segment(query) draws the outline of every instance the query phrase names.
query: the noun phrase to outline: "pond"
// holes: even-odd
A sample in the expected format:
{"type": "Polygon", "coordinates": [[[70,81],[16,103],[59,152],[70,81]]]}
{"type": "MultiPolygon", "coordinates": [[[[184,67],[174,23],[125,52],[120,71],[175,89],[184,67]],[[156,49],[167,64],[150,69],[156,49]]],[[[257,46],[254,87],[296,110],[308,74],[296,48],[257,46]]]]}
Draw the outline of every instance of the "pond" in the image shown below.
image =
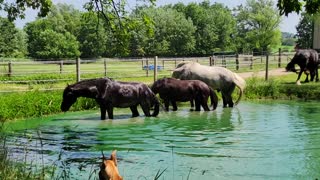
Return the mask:
{"type": "Polygon", "coordinates": [[[46,118],[21,121],[10,124],[7,128],[13,132],[8,138],[7,144],[11,158],[18,160],[40,165],[53,165],[57,167],[56,176],[64,175],[71,179],[92,179],[97,172],[101,161],[101,149],[108,157],[113,149],[117,149],[119,172],[126,179],[153,179],[158,171],[163,173],[159,179],[197,179],[313,179],[320,178],[320,102],[286,101],[260,101],[250,102],[242,101],[238,106],[232,109],[219,106],[216,111],[206,112],[191,112],[188,107],[182,107],[176,112],[161,112],[157,118],[141,116],[136,118],[130,118],[130,111],[126,109],[115,109],[115,120],[99,121],[100,115],[98,111],[72,112],[46,118]]]}

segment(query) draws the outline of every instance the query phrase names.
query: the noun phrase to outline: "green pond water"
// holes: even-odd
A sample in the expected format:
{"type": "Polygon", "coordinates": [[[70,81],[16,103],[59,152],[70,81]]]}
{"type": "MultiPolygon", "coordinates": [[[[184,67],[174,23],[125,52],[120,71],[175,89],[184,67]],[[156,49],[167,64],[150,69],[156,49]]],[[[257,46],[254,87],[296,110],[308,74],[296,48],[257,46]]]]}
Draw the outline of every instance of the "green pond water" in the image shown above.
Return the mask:
{"type": "Polygon", "coordinates": [[[220,104],[216,111],[206,112],[191,112],[188,107],[182,107],[176,112],[161,112],[157,118],[145,118],[140,108],[141,117],[130,118],[130,111],[126,109],[115,109],[115,120],[101,121],[99,111],[77,112],[72,112],[46,118],[22,121],[12,123],[7,127],[8,131],[12,131],[7,140],[10,157],[15,160],[40,165],[53,165],[57,167],[56,176],[60,175],[64,170],[68,171],[67,178],[72,179],[89,179],[92,172],[91,180],[95,178],[101,161],[101,149],[108,157],[113,149],[117,149],[119,172],[126,179],[153,179],[158,171],[163,172],[160,179],[172,180],[179,179],[183,180],[228,179],[313,179],[320,178],[320,102],[284,101],[266,101],[248,102],[242,101],[236,108],[222,108],[220,104]]]}

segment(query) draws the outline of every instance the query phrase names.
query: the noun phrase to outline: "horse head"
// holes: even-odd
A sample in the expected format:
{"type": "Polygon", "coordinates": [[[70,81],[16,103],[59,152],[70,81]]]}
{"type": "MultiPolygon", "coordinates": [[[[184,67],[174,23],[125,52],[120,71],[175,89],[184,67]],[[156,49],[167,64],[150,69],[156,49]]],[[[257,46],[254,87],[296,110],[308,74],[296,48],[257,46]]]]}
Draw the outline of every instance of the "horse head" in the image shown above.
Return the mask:
{"type": "Polygon", "coordinates": [[[68,111],[71,106],[71,105],[75,103],[77,99],[77,97],[74,92],[73,88],[69,85],[65,88],[65,89],[63,93],[63,100],[61,106],[61,110],[65,112],[68,111]]]}
{"type": "Polygon", "coordinates": [[[286,72],[287,71],[297,72],[297,70],[296,70],[294,65],[296,64],[292,61],[291,61],[287,64],[286,68],[286,72]]]}
{"type": "Polygon", "coordinates": [[[102,156],[102,162],[100,168],[99,175],[99,179],[102,180],[123,180],[123,179],[120,175],[118,171],[117,164],[116,150],[114,150],[111,155],[110,158],[111,159],[106,159],[102,151],[103,158],[102,156]]]}

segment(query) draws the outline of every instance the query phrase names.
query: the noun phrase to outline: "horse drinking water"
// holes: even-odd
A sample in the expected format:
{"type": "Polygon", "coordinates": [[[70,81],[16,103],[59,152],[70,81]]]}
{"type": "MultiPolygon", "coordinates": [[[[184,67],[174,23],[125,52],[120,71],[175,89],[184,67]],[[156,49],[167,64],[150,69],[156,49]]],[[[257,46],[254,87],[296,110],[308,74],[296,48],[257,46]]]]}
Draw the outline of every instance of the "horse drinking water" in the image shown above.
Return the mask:
{"type": "Polygon", "coordinates": [[[130,107],[132,113],[132,117],[140,116],[136,106],[140,105],[146,117],[147,116],[157,116],[159,113],[159,107],[160,105],[158,100],[154,94],[148,86],[142,83],[130,82],[120,82],[107,78],[99,78],[95,79],[84,80],[68,86],[64,89],[63,96],[63,100],[61,106],[61,111],[68,111],[71,106],[75,103],[78,97],[83,97],[92,98],[96,100],[100,107],[101,115],[101,120],[106,119],[106,111],[108,114],[109,119],[113,119],[113,107],[125,108],[130,107]],[[155,106],[153,114],[150,114],[150,108],[155,106]]]}

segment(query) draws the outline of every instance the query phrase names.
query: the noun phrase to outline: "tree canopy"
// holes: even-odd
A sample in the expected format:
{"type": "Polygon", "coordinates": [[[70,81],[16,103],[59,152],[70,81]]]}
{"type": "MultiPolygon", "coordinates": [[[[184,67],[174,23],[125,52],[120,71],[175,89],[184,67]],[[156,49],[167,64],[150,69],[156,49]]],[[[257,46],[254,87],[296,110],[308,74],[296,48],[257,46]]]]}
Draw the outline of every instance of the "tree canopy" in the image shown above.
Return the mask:
{"type": "MultiPolygon", "coordinates": [[[[147,4],[137,7],[129,12],[124,7],[123,1],[100,1],[92,0],[85,4],[87,11],[81,11],[70,5],[62,4],[52,5],[46,17],[40,18],[26,24],[23,31],[18,31],[8,19],[4,18],[3,35],[7,32],[17,32],[17,34],[5,35],[1,38],[14,37],[16,42],[22,42],[23,46],[12,46],[15,50],[0,54],[7,57],[14,52],[26,52],[26,46],[28,55],[33,58],[48,58],[52,59],[81,57],[85,58],[100,57],[116,57],[135,56],[139,57],[150,56],[208,56],[216,52],[227,51],[235,51],[239,52],[248,51],[270,51],[281,43],[281,34],[279,29],[280,17],[279,12],[274,6],[272,0],[248,0],[246,4],[232,10],[220,3],[210,3],[210,1],[204,1],[200,3],[190,3],[186,5],[182,3],[157,7],[147,4]]],[[[4,47],[8,42],[4,40],[5,44],[0,44],[0,50],[4,51],[10,46],[4,47]]]]}
{"type": "Polygon", "coordinates": [[[307,14],[315,14],[319,12],[320,8],[320,1],[318,0],[278,0],[277,4],[278,10],[279,8],[280,15],[284,15],[289,16],[287,15],[293,12],[299,13],[303,11],[304,9],[307,14]]]}

